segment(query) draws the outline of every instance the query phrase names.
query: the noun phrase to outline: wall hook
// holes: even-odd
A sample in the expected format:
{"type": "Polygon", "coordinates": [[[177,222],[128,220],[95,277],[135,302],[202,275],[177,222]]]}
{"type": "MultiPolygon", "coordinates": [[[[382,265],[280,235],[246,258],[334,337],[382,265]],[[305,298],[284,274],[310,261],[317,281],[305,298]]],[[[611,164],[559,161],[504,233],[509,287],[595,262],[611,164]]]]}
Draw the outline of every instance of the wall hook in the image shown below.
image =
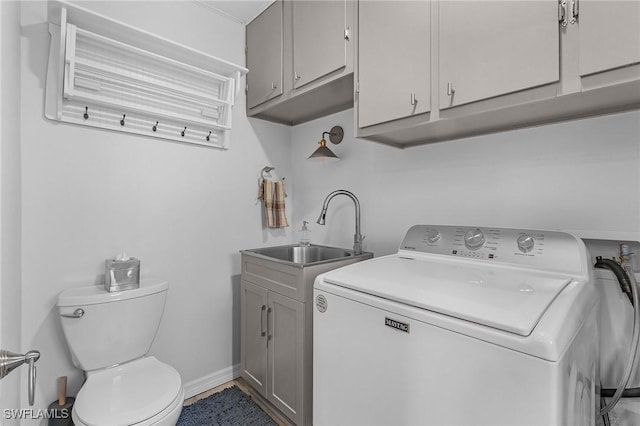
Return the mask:
{"type": "Polygon", "coordinates": [[[83,117],[86,121],[89,117],[88,112],[88,106],[85,106],[85,114],[84,112],[83,117]]]}
{"type": "Polygon", "coordinates": [[[208,135],[206,137],[206,141],[209,142],[210,140],[210,136],[212,132],[210,131],[208,135]]]}
{"type": "Polygon", "coordinates": [[[152,128],[153,132],[156,132],[157,131],[157,127],[159,123],[157,120],[155,124],[152,128]]]}
{"type": "Polygon", "coordinates": [[[185,126],[183,131],[181,132],[181,136],[184,137],[185,135],[185,131],[186,133],[187,126],[185,126]]]}
{"type": "Polygon", "coordinates": [[[123,126],[125,125],[125,120],[126,114],[123,114],[123,116],[121,120],[120,121],[120,125],[123,126]]]}

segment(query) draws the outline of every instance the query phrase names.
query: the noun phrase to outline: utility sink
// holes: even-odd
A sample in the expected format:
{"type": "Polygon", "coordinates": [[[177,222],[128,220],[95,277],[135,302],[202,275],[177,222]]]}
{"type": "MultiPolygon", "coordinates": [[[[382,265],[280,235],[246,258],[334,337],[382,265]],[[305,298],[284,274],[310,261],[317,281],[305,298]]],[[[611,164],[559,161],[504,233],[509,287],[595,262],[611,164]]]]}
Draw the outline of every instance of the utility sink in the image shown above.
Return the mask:
{"type": "MultiPolygon", "coordinates": [[[[320,274],[369,259],[374,255],[367,252],[357,255],[351,250],[336,247],[294,244],[290,245],[241,250],[240,303],[240,342],[241,376],[259,393],[265,396],[264,389],[271,389],[267,394],[267,402],[271,402],[293,421],[286,424],[306,425],[311,423],[310,413],[303,415],[311,400],[313,369],[313,318],[315,310],[314,297],[314,282],[320,274]],[[282,386],[293,391],[281,393],[272,391],[282,386]]],[[[318,304],[324,303],[321,297],[318,304]]]]}
{"type": "Polygon", "coordinates": [[[341,248],[335,247],[316,245],[311,244],[307,246],[299,245],[278,246],[245,250],[242,252],[273,260],[303,266],[349,259],[372,258],[372,253],[365,252],[359,255],[355,255],[353,251],[341,248]]]}

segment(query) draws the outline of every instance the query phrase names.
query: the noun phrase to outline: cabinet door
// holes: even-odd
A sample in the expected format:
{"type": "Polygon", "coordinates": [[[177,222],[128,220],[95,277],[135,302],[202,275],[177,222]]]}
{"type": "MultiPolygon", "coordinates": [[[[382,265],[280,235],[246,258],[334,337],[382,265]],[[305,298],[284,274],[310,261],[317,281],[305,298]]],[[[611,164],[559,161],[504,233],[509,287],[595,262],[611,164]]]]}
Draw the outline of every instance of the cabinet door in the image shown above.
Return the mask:
{"type": "Polygon", "coordinates": [[[247,76],[247,106],[252,108],[278,96],[283,93],[282,85],[283,65],[283,15],[282,0],[275,2],[260,15],[247,25],[246,34],[246,61],[249,72],[247,76]]]}
{"type": "Polygon", "coordinates": [[[582,1],[578,3],[579,7],[578,19],[580,43],[580,75],[584,76],[625,66],[640,63],[640,1],[582,1]]]}
{"type": "Polygon", "coordinates": [[[428,112],[430,107],[430,1],[359,1],[358,58],[358,124],[360,128],[384,122],[428,112]]]}
{"type": "Polygon", "coordinates": [[[474,102],[559,81],[559,40],[558,3],[553,1],[513,1],[445,1],[439,3],[439,101],[441,109],[474,102]]]}
{"type": "Polygon", "coordinates": [[[242,280],[241,283],[241,376],[266,398],[267,362],[267,290],[242,280]]]}
{"type": "Polygon", "coordinates": [[[269,292],[268,309],[268,351],[269,355],[267,399],[298,425],[303,423],[303,398],[304,314],[304,304],[273,292],[269,292]]]}
{"type": "Polygon", "coordinates": [[[337,1],[330,0],[326,1],[292,1],[293,15],[293,64],[294,78],[293,87],[298,88],[346,66],[346,48],[345,30],[347,26],[346,19],[346,0],[337,1]]]}

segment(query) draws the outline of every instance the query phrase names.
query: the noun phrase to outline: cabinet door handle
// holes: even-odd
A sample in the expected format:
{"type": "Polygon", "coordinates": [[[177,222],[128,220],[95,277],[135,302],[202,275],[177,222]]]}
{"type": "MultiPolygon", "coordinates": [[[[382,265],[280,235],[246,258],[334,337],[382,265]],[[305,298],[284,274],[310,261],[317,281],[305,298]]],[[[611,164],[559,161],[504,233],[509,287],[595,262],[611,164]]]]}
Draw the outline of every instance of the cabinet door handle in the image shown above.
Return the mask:
{"type": "Polygon", "coordinates": [[[272,327],[270,327],[269,317],[272,312],[272,308],[270,306],[267,310],[267,339],[270,340],[272,339],[272,327]]]}
{"type": "Polygon", "coordinates": [[[410,95],[410,103],[413,107],[414,106],[416,105],[418,101],[416,97],[414,92],[413,91],[410,95]]]}
{"type": "Polygon", "coordinates": [[[294,77],[297,82],[301,77],[297,72],[294,72],[294,77]]]}
{"type": "Polygon", "coordinates": [[[565,27],[568,25],[567,12],[567,5],[566,0],[559,0],[558,8],[558,19],[561,24],[561,26],[565,27]]]}
{"type": "Polygon", "coordinates": [[[263,336],[263,338],[266,334],[265,327],[265,323],[266,305],[262,305],[261,308],[261,336],[263,336]]]}
{"type": "Polygon", "coordinates": [[[448,82],[447,85],[447,95],[449,96],[453,96],[454,92],[455,94],[455,89],[453,88],[453,84],[450,82],[448,82]]]}
{"type": "Polygon", "coordinates": [[[273,81],[271,84],[271,90],[275,90],[277,87],[277,86],[273,81]]]}
{"type": "Polygon", "coordinates": [[[575,24],[577,22],[579,13],[579,0],[572,0],[572,16],[570,22],[571,24],[575,24]]]}

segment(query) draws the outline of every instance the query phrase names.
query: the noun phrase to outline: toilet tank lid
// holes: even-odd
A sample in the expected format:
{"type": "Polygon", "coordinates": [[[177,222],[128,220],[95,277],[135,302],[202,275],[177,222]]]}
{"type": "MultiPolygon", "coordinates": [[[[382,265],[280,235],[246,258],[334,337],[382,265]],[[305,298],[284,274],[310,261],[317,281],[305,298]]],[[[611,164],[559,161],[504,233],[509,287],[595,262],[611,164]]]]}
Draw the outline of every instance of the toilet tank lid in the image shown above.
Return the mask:
{"type": "Polygon", "coordinates": [[[109,292],[105,290],[104,285],[95,285],[65,289],[58,296],[57,306],[72,306],[96,304],[112,302],[146,296],[168,290],[168,281],[150,278],[141,279],[139,288],[115,292],[109,292]]]}

